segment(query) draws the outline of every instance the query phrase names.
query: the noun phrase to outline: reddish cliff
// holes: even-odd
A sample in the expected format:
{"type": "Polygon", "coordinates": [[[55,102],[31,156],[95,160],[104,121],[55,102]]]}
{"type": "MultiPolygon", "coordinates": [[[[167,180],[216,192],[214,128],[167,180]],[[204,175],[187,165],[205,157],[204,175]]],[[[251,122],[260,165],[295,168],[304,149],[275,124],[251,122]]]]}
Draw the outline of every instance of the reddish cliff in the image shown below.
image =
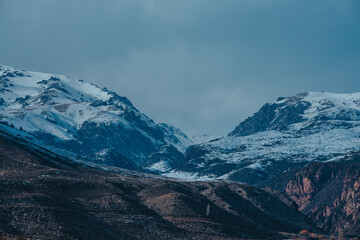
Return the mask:
{"type": "Polygon", "coordinates": [[[360,163],[356,162],[330,162],[328,163],[313,163],[300,170],[288,183],[286,187],[286,193],[299,205],[299,209],[318,223],[319,226],[332,232],[344,231],[348,235],[360,236],[360,192],[358,191],[360,186],[360,163]]]}

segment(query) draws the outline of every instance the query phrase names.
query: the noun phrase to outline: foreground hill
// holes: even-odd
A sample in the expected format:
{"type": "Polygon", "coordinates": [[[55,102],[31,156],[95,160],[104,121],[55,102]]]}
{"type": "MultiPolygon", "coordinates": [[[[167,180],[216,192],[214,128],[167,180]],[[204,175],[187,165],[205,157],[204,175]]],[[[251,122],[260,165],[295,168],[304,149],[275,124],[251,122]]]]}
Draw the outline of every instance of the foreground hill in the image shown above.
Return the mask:
{"type": "Polygon", "coordinates": [[[90,167],[86,162],[74,161],[25,141],[23,137],[17,138],[22,132],[10,131],[0,133],[0,225],[0,236],[12,237],[19,236],[34,239],[279,239],[288,238],[299,239],[298,232],[303,229],[313,232],[319,231],[314,224],[298,211],[294,202],[278,192],[258,189],[247,185],[230,182],[183,182],[115,168],[102,169],[90,167]]]}
{"type": "Polygon", "coordinates": [[[137,169],[137,165],[141,164],[147,156],[157,151],[164,146],[174,146],[179,151],[185,151],[186,147],[192,143],[180,130],[166,124],[158,124],[135,108],[128,99],[106,89],[102,89],[92,84],[59,75],[18,70],[5,66],[0,66],[0,121],[21,129],[38,137],[48,144],[104,164],[132,169],[137,169]]]}
{"type": "Polygon", "coordinates": [[[253,184],[257,184],[275,176],[315,161],[327,161],[335,159],[351,152],[360,150],[360,93],[348,94],[322,93],[308,92],[285,98],[280,98],[275,102],[266,104],[255,114],[238,125],[228,136],[205,143],[188,147],[182,163],[172,170],[164,171],[163,174],[169,176],[180,176],[192,179],[228,179],[253,184]]]}

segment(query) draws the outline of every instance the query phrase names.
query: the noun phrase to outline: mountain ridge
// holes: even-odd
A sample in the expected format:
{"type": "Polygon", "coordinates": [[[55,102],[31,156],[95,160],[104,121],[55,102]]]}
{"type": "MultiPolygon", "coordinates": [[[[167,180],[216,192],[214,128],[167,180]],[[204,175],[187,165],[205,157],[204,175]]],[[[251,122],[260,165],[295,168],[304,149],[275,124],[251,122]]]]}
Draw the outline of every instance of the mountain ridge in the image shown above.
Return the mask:
{"type": "Polygon", "coordinates": [[[252,184],[256,184],[295,168],[303,166],[314,161],[330,161],[351,152],[360,150],[360,93],[344,94],[338,94],[326,92],[307,92],[284,98],[278,98],[275,102],[267,103],[256,113],[239,124],[228,136],[205,143],[191,146],[187,149],[183,163],[178,167],[162,174],[169,176],[181,176],[194,179],[229,179],[252,184]]]}
{"type": "Polygon", "coordinates": [[[33,134],[55,147],[69,151],[87,158],[94,162],[137,170],[137,165],[165,176],[192,179],[227,179],[254,184],[258,183],[294,168],[303,166],[314,161],[330,161],[350,152],[360,150],[360,93],[346,94],[338,94],[326,92],[307,92],[288,97],[278,98],[276,102],[267,103],[256,113],[242,122],[227,136],[196,145],[180,130],[164,123],[157,124],[151,119],[137,110],[128,99],[108,90],[80,80],[74,80],[64,76],[16,70],[15,68],[0,66],[1,106],[0,121],[6,122],[33,134]]]}
{"type": "Polygon", "coordinates": [[[144,161],[147,156],[156,151],[162,146],[170,144],[176,147],[178,151],[185,151],[186,147],[192,143],[184,133],[172,126],[165,124],[158,124],[134,107],[128,98],[117,95],[116,93],[81,80],[77,80],[59,75],[19,70],[6,66],[0,66],[0,106],[1,110],[0,121],[6,122],[33,134],[41,138],[46,142],[56,147],[68,150],[80,155],[87,156],[96,155],[98,160],[110,165],[122,166],[120,159],[126,158],[128,162],[132,161],[137,165],[144,161]],[[120,158],[118,164],[115,156],[117,154],[120,158]],[[108,153],[102,160],[98,158],[108,153]]]}

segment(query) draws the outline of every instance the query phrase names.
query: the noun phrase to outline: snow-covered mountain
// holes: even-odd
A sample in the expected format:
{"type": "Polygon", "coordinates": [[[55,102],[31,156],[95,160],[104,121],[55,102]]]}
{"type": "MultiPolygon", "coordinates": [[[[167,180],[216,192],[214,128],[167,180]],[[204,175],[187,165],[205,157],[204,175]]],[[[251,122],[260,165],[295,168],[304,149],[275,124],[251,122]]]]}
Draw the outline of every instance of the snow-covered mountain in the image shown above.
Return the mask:
{"type": "Polygon", "coordinates": [[[0,122],[26,132],[26,138],[34,137],[34,141],[43,141],[42,146],[50,146],[92,161],[98,163],[131,169],[136,169],[140,166],[167,176],[191,179],[229,179],[251,183],[258,183],[271,177],[313,161],[331,161],[351,152],[360,150],[360,93],[348,94],[339,94],[323,92],[302,93],[291,97],[280,98],[275,102],[265,104],[259,111],[238,125],[228,136],[215,139],[205,136],[192,142],[181,130],[164,123],[158,124],[136,109],[128,99],[106,89],[102,89],[92,84],[58,75],[24,71],[5,66],[0,66],[0,122]],[[202,143],[194,145],[198,141],[202,143]]]}
{"type": "Polygon", "coordinates": [[[183,162],[176,168],[166,171],[163,175],[197,179],[208,179],[215,178],[236,180],[255,184],[294,168],[302,166],[313,161],[330,161],[351,152],[360,150],[360,93],[346,94],[339,94],[324,92],[308,92],[285,98],[280,98],[275,102],[266,104],[255,114],[239,124],[228,136],[202,144],[191,146],[187,149],[183,162]]]}
{"type": "Polygon", "coordinates": [[[102,89],[92,84],[64,76],[19,70],[6,66],[0,66],[0,121],[32,134],[49,145],[72,152],[81,156],[89,157],[95,161],[114,166],[134,168],[135,164],[143,163],[146,157],[159,150],[165,145],[171,145],[178,151],[183,152],[192,143],[183,132],[176,128],[166,124],[158,124],[135,108],[128,99],[104,88],[102,89]]]}

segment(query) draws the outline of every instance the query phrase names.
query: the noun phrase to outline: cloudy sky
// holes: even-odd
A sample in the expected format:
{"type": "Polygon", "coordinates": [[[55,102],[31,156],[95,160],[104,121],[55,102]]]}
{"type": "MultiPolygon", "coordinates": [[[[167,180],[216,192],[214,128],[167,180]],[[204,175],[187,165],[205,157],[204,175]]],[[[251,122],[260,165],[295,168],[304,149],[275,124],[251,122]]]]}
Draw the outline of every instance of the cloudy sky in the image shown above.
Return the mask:
{"type": "Polygon", "coordinates": [[[273,101],[279,96],[289,96],[303,91],[360,92],[360,0],[351,0],[165,0],[0,0],[0,64],[9,65],[22,69],[63,74],[88,81],[115,91],[131,100],[137,108],[156,121],[173,124],[191,135],[205,134],[225,135],[241,121],[258,110],[266,102],[273,101]]]}

